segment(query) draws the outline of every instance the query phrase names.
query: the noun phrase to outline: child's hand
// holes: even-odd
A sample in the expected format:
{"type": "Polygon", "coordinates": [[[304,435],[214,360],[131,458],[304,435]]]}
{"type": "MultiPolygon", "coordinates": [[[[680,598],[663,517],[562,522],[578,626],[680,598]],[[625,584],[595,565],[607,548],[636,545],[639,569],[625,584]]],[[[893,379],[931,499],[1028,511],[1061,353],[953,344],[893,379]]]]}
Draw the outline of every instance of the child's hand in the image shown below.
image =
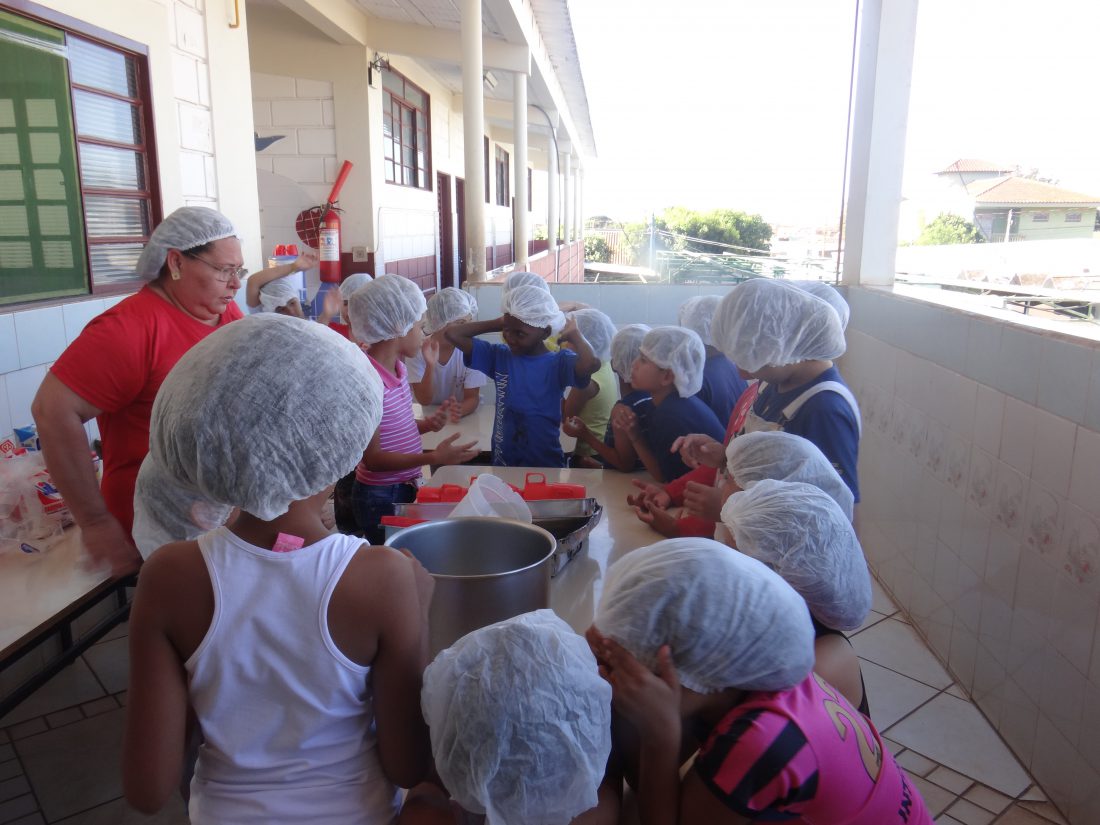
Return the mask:
{"type": "Polygon", "coordinates": [[[432,335],[425,338],[422,344],[421,353],[426,365],[434,367],[438,364],[439,359],[440,343],[436,336],[432,335]]]}
{"type": "Polygon", "coordinates": [[[672,504],[672,499],[662,486],[648,483],[632,478],[632,484],[642,492],[627,497],[627,503],[632,506],[654,509],[668,509],[672,504]]]}
{"type": "Polygon", "coordinates": [[[600,636],[597,642],[603,655],[596,655],[606,663],[600,667],[601,674],[612,686],[614,708],[636,727],[642,739],[654,743],[663,743],[671,749],[678,749],[681,741],[680,686],[669,646],[664,644],[657,652],[656,672],[650,672],[628,651],[612,639],[600,636]]]}
{"type": "Polygon", "coordinates": [[[572,343],[575,336],[580,334],[575,320],[572,316],[567,316],[566,323],[559,334],[558,341],[559,344],[572,343]]]}
{"type": "Polygon", "coordinates": [[[331,289],[325,292],[322,306],[321,319],[330,320],[334,318],[339,317],[342,306],[342,297],[337,289],[331,289]]]}
{"type": "Polygon", "coordinates": [[[570,416],[563,420],[562,429],[566,435],[574,438],[581,439],[589,430],[586,424],[577,416],[570,416]]]}
{"type": "Polygon", "coordinates": [[[651,526],[654,530],[668,538],[679,537],[677,519],[667,510],[654,507],[634,506],[633,509],[639,520],[651,526]]]}
{"type": "Polygon", "coordinates": [[[465,463],[478,455],[477,442],[473,441],[463,444],[456,444],[455,442],[460,433],[455,433],[439,443],[431,452],[431,463],[438,465],[451,465],[465,463]]]}
{"type": "Polygon", "coordinates": [[[448,397],[442,403],[440,409],[447,411],[447,416],[450,423],[457,423],[461,420],[463,416],[461,403],[452,397],[448,397]]]}
{"type": "Polygon", "coordinates": [[[670,452],[679,452],[684,463],[691,468],[696,468],[702,465],[714,468],[721,468],[726,462],[725,449],[722,444],[709,436],[704,434],[690,434],[676,439],[672,445],[670,452]]]}
{"type": "Polygon", "coordinates": [[[451,399],[447,399],[437,410],[423,420],[427,428],[426,431],[437,432],[445,427],[448,422],[449,414],[449,406],[447,402],[451,399]]]}
{"type": "Polygon", "coordinates": [[[721,520],[722,497],[721,492],[718,488],[692,481],[687,483],[684,494],[684,502],[685,508],[690,514],[716,523],[721,520]]]}
{"type": "Polygon", "coordinates": [[[616,405],[612,411],[611,422],[613,427],[616,431],[620,431],[632,441],[636,440],[640,434],[637,417],[634,411],[624,405],[616,405]]]}
{"type": "MultiPolygon", "coordinates": [[[[305,271],[318,266],[318,253],[308,250],[299,255],[294,262],[294,267],[295,271],[305,271]]],[[[339,311],[339,305],[336,310],[339,311]]]]}

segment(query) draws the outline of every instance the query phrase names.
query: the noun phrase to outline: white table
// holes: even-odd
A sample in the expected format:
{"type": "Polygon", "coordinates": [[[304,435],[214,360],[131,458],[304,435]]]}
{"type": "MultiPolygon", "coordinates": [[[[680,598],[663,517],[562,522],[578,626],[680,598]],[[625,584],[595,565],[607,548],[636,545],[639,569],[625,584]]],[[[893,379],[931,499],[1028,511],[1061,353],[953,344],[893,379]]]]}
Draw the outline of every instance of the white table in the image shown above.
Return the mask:
{"type": "Polygon", "coordinates": [[[445,483],[468,484],[471,474],[489,472],[521,487],[528,472],[545,473],[549,482],[585,484],[588,496],[595,497],[604,508],[602,519],[589,536],[587,550],[577,555],[551,582],[551,608],[581,634],[592,624],[607,566],[629,552],[664,538],[639,520],[626,503],[626,497],[633,489],[631,478],[649,479],[646,473],[624,474],[613,470],[483,467],[460,466],[440,467],[432,476],[429,486],[438,486],[445,483]]]}
{"type": "MultiPolygon", "coordinates": [[[[422,434],[423,445],[426,450],[434,448],[438,443],[456,432],[460,433],[458,444],[476,440],[478,449],[482,452],[491,452],[492,448],[491,442],[495,412],[495,406],[492,396],[483,395],[481,404],[474,412],[455,423],[448,423],[440,432],[427,432],[422,434]]],[[[425,406],[414,404],[413,408],[415,417],[420,418],[429,416],[439,408],[435,405],[425,406]]],[[[560,432],[560,439],[564,453],[570,453],[574,449],[575,439],[560,432]]]]}

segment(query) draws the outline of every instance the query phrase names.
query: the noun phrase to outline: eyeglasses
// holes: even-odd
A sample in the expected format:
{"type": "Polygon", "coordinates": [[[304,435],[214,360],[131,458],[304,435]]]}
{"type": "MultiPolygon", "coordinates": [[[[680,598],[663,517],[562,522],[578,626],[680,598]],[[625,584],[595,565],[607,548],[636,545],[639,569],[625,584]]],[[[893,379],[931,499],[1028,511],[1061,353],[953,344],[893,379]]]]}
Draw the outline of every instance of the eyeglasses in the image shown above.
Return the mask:
{"type": "Polygon", "coordinates": [[[242,267],[226,266],[219,266],[208,261],[204,258],[196,254],[185,251],[181,251],[184,256],[200,261],[215,271],[215,280],[221,283],[227,283],[235,278],[239,281],[243,281],[248,274],[248,270],[242,267]]]}

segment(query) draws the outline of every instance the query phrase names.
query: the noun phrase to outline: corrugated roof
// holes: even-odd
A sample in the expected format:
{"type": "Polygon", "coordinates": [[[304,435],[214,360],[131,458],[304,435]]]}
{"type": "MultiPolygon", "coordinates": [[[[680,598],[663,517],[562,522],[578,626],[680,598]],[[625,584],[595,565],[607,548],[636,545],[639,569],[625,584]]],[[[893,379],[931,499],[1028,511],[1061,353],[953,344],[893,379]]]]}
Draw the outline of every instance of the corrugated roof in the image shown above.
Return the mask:
{"type": "Polygon", "coordinates": [[[1100,206],[1100,197],[1077,192],[1032,179],[1013,176],[1006,176],[1001,178],[974,182],[967,187],[968,192],[975,197],[975,205],[1006,204],[1030,204],[1100,206]]]}
{"type": "Polygon", "coordinates": [[[956,161],[935,174],[992,172],[1003,173],[1015,171],[1013,167],[1009,167],[980,159],[964,158],[956,161]]]}

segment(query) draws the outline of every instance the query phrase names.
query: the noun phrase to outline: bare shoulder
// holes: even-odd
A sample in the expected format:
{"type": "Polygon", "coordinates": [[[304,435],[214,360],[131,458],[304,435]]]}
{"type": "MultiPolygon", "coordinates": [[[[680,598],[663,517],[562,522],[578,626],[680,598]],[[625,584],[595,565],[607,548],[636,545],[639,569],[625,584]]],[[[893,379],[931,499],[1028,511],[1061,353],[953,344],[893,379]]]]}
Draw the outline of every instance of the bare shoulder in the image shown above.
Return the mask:
{"type": "Polygon", "coordinates": [[[208,578],[205,563],[202,557],[197,541],[180,541],[166,544],[153,553],[143,564],[138,582],[147,589],[165,590],[167,592],[181,588],[191,580],[199,577],[208,578]]]}
{"type": "Polygon", "coordinates": [[[411,568],[406,558],[398,551],[389,547],[363,544],[351,559],[341,580],[340,587],[350,594],[376,602],[381,601],[386,602],[396,598],[404,598],[415,586],[411,568]]]}

